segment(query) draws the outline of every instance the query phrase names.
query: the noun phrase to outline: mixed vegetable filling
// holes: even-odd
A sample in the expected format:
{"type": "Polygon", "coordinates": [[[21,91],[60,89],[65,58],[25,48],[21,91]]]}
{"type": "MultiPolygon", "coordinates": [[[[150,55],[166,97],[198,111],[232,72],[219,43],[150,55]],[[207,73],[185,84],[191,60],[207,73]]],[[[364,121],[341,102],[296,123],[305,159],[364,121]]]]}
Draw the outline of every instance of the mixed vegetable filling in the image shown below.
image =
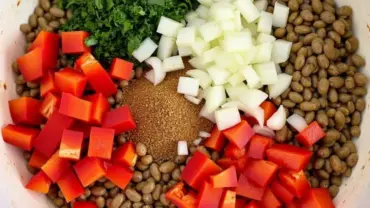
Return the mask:
{"type": "Polygon", "coordinates": [[[349,177],[359,158],[353,139],[360,136],[361,113],[365,110],[365,101],[367,78],[358,70],[365,66],[365,61],[357,52],[360,43],[352,33],[352,9],[348,6],[336,7],[334,0],[285,0],[281,1],[255,0],[200,0],[196,2],[172,0],[140,0],[136,1],[112,0],[41,0],[27,23],[19,26],[27,41],[26,52],[11,65],[16,75],[16,90],[20,97],[9,101],[9,108],[13,123],[1,128],[4,141],[24,150],[28,168],[34,175],[24,187],[30,190],[46,194],[57,207],[86,208],[171,207],[190,208],[194,207],[215,208],[276,208],[283,207],[326,208],[335,207],[331,199],[337,196],[343,177],[349,177]]]}

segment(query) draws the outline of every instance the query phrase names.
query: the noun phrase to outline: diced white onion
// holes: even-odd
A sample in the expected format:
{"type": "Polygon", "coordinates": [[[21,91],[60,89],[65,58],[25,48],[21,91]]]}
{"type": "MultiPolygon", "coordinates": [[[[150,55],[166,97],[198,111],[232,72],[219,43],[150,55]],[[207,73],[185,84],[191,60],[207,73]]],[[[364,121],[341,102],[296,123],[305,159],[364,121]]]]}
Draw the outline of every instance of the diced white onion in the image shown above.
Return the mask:
{"type": "Polygon", "coordinates": [[[210,137],[212,135],[209,133],[204,131],[200,131],[199,133],[199,137],[206,138],[210,137]]]}
{"type": "Polygon", "coordinates": [[[189,22],[199,17],[198,13],[194,11],[192,11],[188,13],[185,15],[185,18],[186,22],[189,22]]]}
{"type": "Polygon", "coordinates": [[[154,70],[149,70],[151,71],[146,72],[144,75],[145,78],[149,80],[152,84],[155,84],[155,79],[154,70]]]}
{"type": "Polygon", "coordinates": [[[154,85],[157,85],[163,81],[166,75],[166,73],[163,68],[162,65],[162,61],[157,57],[152,57],[148,59],[145,62],[153,68],[154,76],[154,85]]]}
{"type": "Polygon", "coordinates": [[[206,20],[199,18],[195,18],[188,22],[187,27],[194,27],[199,28],[200,26],[205,24],[206,22],[206,20]]]}
{"type": "Polygon", "coordinates": [[[204,69],[205,65],[203,61],[202,57],[194,57],[188,60],[190,61],[188,61],[190,64],[192,66],[195,68],[202,69],[204,69]]]}
{"type": "Polygon", "coordinates": [[[252,45],[252,38],[248,33],[242,32],[236,32],[238,33],[225,34],[223,42],[223,47],[226,52],[236,52],[245,51],[249,49],[252,45]]]}
{"type": "Polygon", "coordinates": [[[291,116],[287,118],[287,122],[294,128],[299,132],[303,131],[307,126],[307,123],[305,119],[299,115],[298,114],[295,114],[291,115],[291,116]]]}
{"type": "Polygon", "coordinates": [[[269,93],[269,97],[272,98],[276,98],[279,96],[289,88],[292,78],[292,76],[284,73],[282,73],[277,75],[278,79],[277,83],[272,85],[268,85],[269,93]]]}
{"type": "Polygon", "coordinates": [[[236,86],[241,83],[245,80],[245,78],[242,72],[237,72],[235,73],[231,76],[228,78],[228,84],[229,82],[232,86],[236,86]]]}
{"type": "Polygon", "coordinates": [[[178,143],[178,147],[177,149],[178,155],[183,156],[183,155],[187,155],[189,154],[188,149],[187,142],[185,141],[179,141],[178,143]]]}
{"type": "Polygon", "coordinates": [[[196,31],[195,27],[184,27],[186,28],[181,28],[178,33],[176,42],[177,46],[186,47],[190,47],[195,41],[196,35],[196,31]]]}
{"type": "Polygon", "coordinates": [[[221,85],[222,86],[217,86],[209,87],[207,92],[206,95],[206,101],[205,106],[208,113],[212,113],[213,112],[223,104],[225,103],[226,99],[225,88],[221,85]]]}
{"type": "Polygon", "coordinates": [[[267,120],[267,127],[271,128],[273,130],[277,131],[282,129],[286,123],[286,115],[284,107],[281,105],[277,111],[267,120]]]}
{"type": "Polygon", "coordinates": [[[275,64],[275,66],[277,74],[281,74],[282,72],[281,68],[279,64],[275,64]]]}
{"type": "Polygon", "coordinates": [[[234,100],[238,100],[239,96],[241,96],[245,91],[249,89],[248,86],[243,83],[240,83],[240,84],[234,87],[230,84],[226,84],[225,87],[227,93],[230,98],[234,100]]]}
{"type": "Polygon", "coordinates": [[[193,144],[197,146],[200,145],[201,141],[202,143],[202,138],[197,138],[199,139],[195,139],[193,142],[193,144]]]}
{"type": "Polygon", "coordinates": [[[197,0],[199,3],[205,6],[210,7],[212,5],[213,1],[214,0],[197,0]]]}
{"type": "Polygon", "coordinates": [[[178,52],[181,57],[184,57],[192,55],[192,51],[193,52],[191,47],[178,47],[178,52]]]}
{"type": "Polygon", "coordinates": [[[268,1],[266,0],[256,0],[254,3],[254,4],[259,11],[262,12],[260,11],[265,11],[267,9],[268,5],[268,1]]]}
{"type": "Polygon", "coordinates": [[[288,60],[289,58],[290,53],[292,45],[292,42],[287,41],[283,40],[276,40],[274,43],[272,53],[272,60],[276,63],[282,63],[288,60]]]}
{"type": "Polygon", "coordinates": [[[275,3],[273,14],[273,26],[277,27],[281,27],[282,28],[286,27],[289,14],[289,7],[285,6],[286,5],[280,4],[277,0],[275,3]]]}
{"type": "Polygon", "coordinates": [[[256,40],[258,44],[267,43],[272,43],[277,39],[273,36],[265,33],[259,33],[256,40]]]}
{"type": "Polygon", "coordinates": [[[192,77],[198,80],[201,87],[204,89],[208,88],[212,83],[212,80],[208,73],[202,70],[195,69],[193,70],[188,70],[186,73],[187,75],[192,77]]]}
{"type": "Polygon", "coordinates": [[[175,38],[162,35],[159,42],[159,45],[157,53],[158,59],[159,57],[162,61],[163,60],[166,58],[170,57],[172,52],[176,46],[175,42],[176,42],[175,38]]]}
{"type": "Polygon", "coordinates": [[[169,37],[177,37],[177,35],[180,29],[184,27],[184,25],[172,19],[162,16],[160,19],[156,32],[169,37]]]}
{"type": "Polygon", "coordinates": [[[241,15],[240,11],[236,10],[238,11],[235,11],[235,15],[234,19],[235,25],[237,31],[241,31],[243,29],[241,15]]]}
{"type": "Polygon", "coordinates": [[[257,28],[258,33],[259,32],[261,32],[265,33],[270,34],[272,30],[272,26],[273,16],[272,14],[268,12],[262,11],[260,16],[257,28]]]}
{"type": "Polygon", "coordinates": [[[177,92],[183,94],[187,95],[194,96],[194,97],[198,95],[199,86],[199,82],[197,79],[186,77],[180,77],[179,80],[177,90],[177,92]]]}
{"type": "Polygon", "coordinates": [[[203,39],[207,42],[209,42],[221,36],[222,35],[222,31],[219,25],[215,22],[209,22],[205,24],[204,24],[199,27],[199,31],[203,39]]]}
{"type": "Polygon", "coordinates": [[[254,125],[253,128],[253,129],[256,134],[260,134],[260,135],[272,138],[275,138],[275,132],[271,129],[265,126],[262,127],[258,125],[254,125]]]}
{"type": "Polygon", "coordinates": [[[227,83],[228,79],[229,75],[230,77],[230,72],[225,69],[219,68],[215,65],[207,69],[208,74],[209,74],[213,81],[215,85],[221,85],[227,83]]]}
{"type": "Polygon", "coordinates": [[[268,95],[264,92],[260,90],[254,89],[249,89],[242,93],[244,94],[239,95],[239,99],[242,103],[248,107],[253,108],[259,107],[261,103],[267,99],[268,95]]]}
{"type": "Polygon", "coordinates": [[[217,2],[212,5],[210,9],[210,15],[212,18],[213,19],[217,21],[228,20],[233,19],[235,15],[234,14],[234,8],[235,8],[232,4],[225,2],[217,2]]]}
{"type": "Polygon", "coordinates": [[[214,123],[216,123],[215,117],[213,112],[209,113],[206,108],[206,105],[204,105],[201,110],[199,114],[199,116],[205,118],[210,121],[214,123]]]}
{"type": "Polygon", "coordinates": [[[208,19],[209,13],[209,8],[206,7],[202,5],[198,5],[200,6],[195,10],[197,14],[198,14],[200,18],[204,19],[208,19]]]}
{"type": "Polygon", "coordinates": [[[271,59],[271,57],[273,45],[272,43],[264,43],[256,46],[257,51],[256,52],[256,56],[255,54],[253,61],[252,59],[252,63],[260,63],[269,62],[271,59]]]}
{"type": "Polygon", "coordinates": [[[216,47],[210,49],[204,52],[202,57],[204,65],[205,64],[207,64],[214,61],[217,54],[219,54],[221,52],[221,48],[220,46],[216,46],[216,47]]]}
{"type": "Polygon", "coordinates": [[[210,44],[202,39],[202,38],[197,37],[191,46],[192,48],[192,52],[193,50],[194,54],[198,56],[202,56],[205,51],[209,50],[210,46],[210,44]]]}
{"type": "Polygon", "coordinates": [[[196,97],[188,95],[184,95],[185,99],[186,99],[190,102],[196,105],[199,105],[201,101],[201,99],[199,99],[196,97]]]}
{"type": "Polygon", "coordinates": [[[266,63],[257,64],[253,65],[253,67],[260,78],[261,83],[262,85],[266,85],[279,84],[278,82],[278,78],[275,63],[273,62],[264,62],[266,63]]]}
{"type": "Polygon", "coordinates": [[[231,108],[226,108],[215,111],[215,115],[217,127],[220,131],[227,129],[234,126],[239,123],[240,123],[241,120],[239,110],[235,107],[231,108]]]}
{"type": "Polygon", "coordinates": [[[246,67],[242,71],[246,81],[247,81],[248,87],[252,89],[256,88],[259,84],[260,82],[260,78],[254,69],[250,65],[246,67]]]}
{"type": "Polygon", "coordinates": [[[185,68],[183,61],[181,56],[174,56],[166,58],[163,61],[163,67],[166,72],[168,72],[180,70],[185,68]]]}
{"type": "Polygon", "coordinates": [[[138,48],[134,51],[132,55],[140,62],[142,62],[150,57],[155,51],[158,47],[159,46],[148,37],[140,44],[139,48],[138,48]]]}
{"type": "Polygon", "coordinates": [[[236,0],[234,3],[235,5],[239,10],[243,16],[247,21],[249,23],[250,23],[256,20],[260,15],[260,13],[256,7],[253,3],[252,0],[236,0]]]}

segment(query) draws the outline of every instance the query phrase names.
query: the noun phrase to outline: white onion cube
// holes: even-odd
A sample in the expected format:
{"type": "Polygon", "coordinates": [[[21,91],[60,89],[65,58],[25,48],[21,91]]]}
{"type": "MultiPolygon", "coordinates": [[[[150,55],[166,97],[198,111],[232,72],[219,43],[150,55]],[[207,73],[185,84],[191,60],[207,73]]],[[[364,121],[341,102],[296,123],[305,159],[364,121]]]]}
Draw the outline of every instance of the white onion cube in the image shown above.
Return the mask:
{"type": "Polygon", "coordinates": [[[280,40],[278,40],[275,41],[273,46],[272,53],[272,60],[276,63],[282,63],[288,60],[289,58],[292,45],[292,42],[287,41],[278,39],[280,40]]]}
{"type": "Polygon", "coordinates": [[[265,33],[259,33],[256,40],[258,44],[267,43],[271,43],[275,41],[277,39],[273,36],[265,33]]]}
{"type": "Polygon", "coordinates": [[[194,57],[188,60],[189,64],[195,68],[202,69],[204,69],[205,65],[203,61],[202,57],[194,57]]]}
{"type": "Polygon", "coordinates": [[[164,72],[168,72],[180,70],[185,68],[183,61],[181,56],[173,56],[171,57],[165,58],[163,61],[163,69],[166,71],[164,72]]]}
{"type": "Polygon", "coordinates": [[[228,82],[233,86],[236,86],[244,81],[245,79],[244,75],[240,72],[236,72],[236,73],[232,75],[228,78],[228,82]]]}
{"type": "Polygon", "coordinates": [[[218,86],[209,87],[206,94],[206,101],[205,106],[208,113],[212,113],[213,112],[223,104],[226,102],[226,98],[225,89],[222,85],[218,86]]]}
{"type": "Polygon", "coordinates": [[[187,142],[185,141],[179,141],[178,143],[178,147],[177,149],[178,155],[182,156],[187,155],[189,154],[188,149],[187,142]]]}
{"type": "Polygon", "coordinates": [[[158,47],[159,46],[148,37],[140,44],[139,48],[134,51],[132,55],[140,62],[142,62],[150,57],[155,51],[158,47]]]}
{"type": "Polygon", "coordinates": [[[243,72],[244,77],[247,82],[249,88],[253,89],[258,87],[258,86],[260,82],[260,78],[256,72],[253,68],[253,67],[249,65],[250,66],[245,67],[242,72],[243,72]]]}
{"type": "Polygon", "coordinates": [[[162,16],[160,19],[156,32],[170,37],[177,37],[177,35],[180,29],[184,27],[184,25],[183,24],[169,18],[162,16]]]}
{"type": "Polygon", "coordinates": [[[243,29],[241,15],[240,11],[235,11],[235,15],[234,20],[237,32],[238,31],[239,31],[243,29]]]}
{"type": "Polygon", "coordinates": [[[235,15],[234,14],[234,6],[231,4],[224,2],[220,2],[212,5],[210,9],[210,15],[212,18],[213,19],[217,21],[228,20],[233,19],[235,15]]]}
{"type": "Polygon", "coordinates": [[[192,11],[188,13],[185,15],[185,18],[186,22],[189,22],[199,17],[198,13],[194,11],[192,11]]]}
{"type": "Polygon", "coordinates": [[[286,27],[289,14],[289,7],[285,6],[286,5],[280,4],[277,0],[275,3],[273,14],[273,26],[276,27],[282,27],[282,28],[286,27]]]}
{"type": "Polygon", "coordinates": [[[177,90],[178,93],[192,96],[196,96],[198,95],[199,87],[199,82],[197,79],[186,77],[180,77],[179,80],[177,90]]]}
{"type": "Polygon", "coordinates": [[[210,137],[212,135],[209,133],[204,131],[200,131],[198,135],[199,137],[206,138],[210,137]]]}
{"type": "Polygon", "coordinates": [[[184,95],[185,99],[186,99],[190,102],[196,105],[199,105],[201,101],[202,100],[195,97],[188,95],[184,95]]]}
{"type": "Polygon", "coordinates": [[[199,139],[195,139],[193,142],[193,144],[197,146],[200,145],[201,141],[202,143],[202,138],[197,138],[199,139]]]}
{"type": "Polygon", "coordinates": [[[260,90],[254,89],[248,89],[250,90],[246,90],[243,94],[239,95],[239,100],[245,105],[250,108],[256,108],[260,106],[260,104],[268,98],[268,95],[264,92],[260,90]]]}
{"type": "Polygon", "coordinates": [[[209,42],[221,36],[222,35],[222,31],[219,25],[215,22],[209,22],[205,24],[204,24],[199,27],[199,31],[201,35],[206,42],[209,42]]]}
{"type": "Polygon", "coordinates": [[[196,9],[196,13],[200,16],[199,17],[203,19],[207,19],[209,15],[209,8],[206,7],[202,5],[201,5],[196,9]]]}
{"type": "Polygon", "coordinates": [[[205,6],[210,7],[212,5],[213,1],[211,0],[197,0],[200,4],[205,6]]]}
{"type": "Polygon", "coordinates": [[[278,81],[277,73],[275,63],[273,62],[264,62],[266,63],[257,64],[253,65],[253,67],[260,78],[262,86],[263,85],[269,85],[276,84],[278,81]]]}
{"type": "Polygon", "coordinates": [[[214,123],[216,123],[215,116],[214,117],[214,112],[211,112],[209,113],[206,107],[206,105],[204,105],[201,110],[199,114],[199,116],[205,118],[210,121],[214,123]]]}
{"type": "Polygon", "coordinates": [[[235,31],[236,29],[236,25],[234,21],[232,20],[225,20],[220,22],[220,26],[223,32],[224,30],[224,32],[235,31]]]}
{"type": "Polygon", "coordinates": [[[203,59],[203,63],[206,64],[214,61],[217,54],[221,53],[221,48],[220,46],[216,46],[216,47],[210,49],[204,52],[202,57],[203,59]]]}
{"type": "Polygon", "coordinates": [[[291,116],[287,118],[287,122],[294,128],[299,132],[303,131],[307,126],[307,123],[305,119],[299,115],[298,114],[295,114],[291,115],[291,116]]]}
{"type": "Polygon", "coordinates": [[[188,22],[187,27],[194,27],[199,28],[200,26],[205,24],[206,22],[206,20],[200,18],[196,18],[188,22]]]}
{"type": "Polygon", "coordinates": [[[240,95],[242,95],[245,91],[249,90],[248,86],[243,83],[240,83],[240,84],[234,87],[230,84],[226,84],[225,87],[227,94],[232,100],[238,100],[240,95]]]}
{"type": "Polygon", "coordinates": [[[267,9],[268,5],[268,1],[266,0],[256,0],[254,3],[254,4],[259,11],[262,12],[260,11],[265,11],[267,9]]]}
{"type": "Polygon", "coordinates": [[[193,51],[191,47],[178,47],[177,50],[178,48],[178,52],[181,57],[184,57],[192,55],[193,51]]]}
{"type": "Polygon", "coordinates": [[[278,109],[267,121],[267,127],[271,128],[273,130],[277,131],[282,129],[286,123],[286,115],[284,107],[281,105],[278,109]]]}
{"type": "Polygon", "coordinates": [[[202,39],[202,38],[197,37],[191,46],[193,51],[195,55],[200,56],[202,56],[205,51],[209,50],[210,46],[210,44],[202,39]]]}
{"type": "Polygon", "coordinates": [[[226,108],[215,111],[215,117],[218,130],[222,131],[223,130],[230,128],[236,125],[241,122],[240,114],[238,108],[234,107],[230,108],[226,108]]]}
{"type": "Polygon", "coordinates": [[[236,52],[245,51],[249,49],[253,44],[252,43],[252,38],[250,35],[250,34],[243,32],[239,32],[237,33],[227,34],[224,36],[223,47],[226,52],[236,52]]]}
{"type": "Polygon", "coordinates": [[[290,85],[292,80],[292,76],[284,73],[280,73],[282,74],[278,74],[278,80],[276,84],[270,85],[268,86],[269,92],[269,97],[272,98],[276,98],[279,96],[288,89],[290,85]]]}
{"type": "Polygon", "coordinates": [[[207,69],[207,70],[215,85],[221,85],[227,83],[228,77],[230,76],[230,72],[229,71],[225,69],[219,68],[215,65],[211,67],[207,69]]]}
{"type": "Polygon", "coordinates": [[[176,46],[175,42],[176,40],[175,38],[162,35],[159,42],[159,45],[157,53],[158,58],[159,58],[162,60],[171,56],[172,52],[176,46]]]}
{"type": "Polygon", "coordinates": [[[236,0],[234,3],[235,5],[239,10],[247,22],[250,23],[256,20],[260,15],[260,13],[256,7],[253,3],[252,0],[236,0]]]}
{"type": "Polygon", "coordinates": [[[256,46],[256,53],[253,60],[252,59],[252,63],[258,63],[269,62],[271,59],[272,52],[273,48],[273,44],[271,43],[263,43],[256,46]]]}
{"type": "Polygon", "coordinates": [[[177,46],[184,47],[188,47],[192,45],[195,41],[196,35],[196,31],[195,27],[184,27],[186,28],[181,28],[178,33],[176,42],[177,46]]]}
{"type": "Polygon", "coordinates": [[[273,16],[272,14],[268,12],[262,11],[260,16],[257,28],[258,33],[259,32],[261,32],[265,33],[270,34],[272,30],[272,26],[273,16]]]}
{"type": "Polygon", "coordinates": [[[198,80],[201,87],[204,89],[208,88],[212,83],[212,80],[208,73],[202,70],[196,69],[192,70],[189,70],[185,73],[189,76],[198,80]]]}

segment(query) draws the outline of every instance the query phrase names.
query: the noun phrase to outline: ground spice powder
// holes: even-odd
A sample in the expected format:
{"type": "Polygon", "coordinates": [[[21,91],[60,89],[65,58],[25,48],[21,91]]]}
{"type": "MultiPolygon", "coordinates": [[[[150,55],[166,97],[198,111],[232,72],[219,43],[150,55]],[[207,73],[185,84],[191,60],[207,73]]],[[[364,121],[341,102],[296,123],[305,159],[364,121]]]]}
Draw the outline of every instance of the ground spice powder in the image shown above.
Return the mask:
{"type": "Polygon", "coordinates": [[[124,90],[124,103],[128,104],[137,123],[137,129],[128,134],[128,138],[136,142],[142,142],[147,145],[149,153],[158,161],[170,159],[174,159],[177,154],[177,141],[184,140],[190,142],[197,138],[199,131],[205,131],[210,132],[213,125],[211,122],[203,118],[199,118],[199,113],[202,105],[195,105],[186,100],[183,95],[177,93],[178,80],[180,76],[185,76],[185,70],[168,73],[164,81],[155,87],[146,78],[141,78],[137,80],[133,80],[124,90]]]}

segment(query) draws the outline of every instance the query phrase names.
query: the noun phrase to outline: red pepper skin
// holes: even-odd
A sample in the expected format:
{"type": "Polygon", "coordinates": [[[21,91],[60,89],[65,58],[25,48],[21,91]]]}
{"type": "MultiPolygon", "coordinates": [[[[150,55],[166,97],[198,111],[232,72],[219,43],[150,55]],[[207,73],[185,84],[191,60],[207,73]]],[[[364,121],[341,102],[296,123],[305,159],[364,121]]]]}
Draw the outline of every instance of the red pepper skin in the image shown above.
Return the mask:
{"type": "Polygon", "coordinates": [[[133,171],[123,166],[115,164],[107,164],[108,168],[105,177],[108,179],[117,186],[121,188],[121,189],[125,189],[128,183],[129,183],[133,176],[133,171]]]}
{"type": "Polygon", "coordinates": [[[67,160],[59,157],[59,155],[58,150],[57,152],[53,154],[53,155],[41,168],[46,175],[54,182],[58,181],[63,174],[70,169],[71,165],[67,160]]]}
{"type": "Polygon", "coordinates": [[[300,208],[300,204],[299,201],[295,200],[291,203],[290,204],[286,204],[285,207],[286,208],[300,208]]]}
{"type": "Polygon", "coordinates": [[[57,182],[58,185],[65,198],[67,203],[75,199],[83,194],[84,194],[85,191],[80,182],[75,174],[72,169],[68,169],[65,173],[57,182]]]}
{"type": "Polygon", "coordinates": [[[275,164],[271,162],[262,160],[249,160],[244,171],[244,175],[251,181],[252,181],[259,186],[264,187],[265,187],[270,184],[278,169],[278,165],[275,164]]]}
{"type": "Polygon", "coordinates": [[[277,198],[284,202],[286,204],[291,204],[293,202],[294,196],[291,192],[286,189],[278,180],[274,180],[271,185],[271,190],[277,198]]]}
{"type": "Polygon", "coordinates": [[[73,119],[64,115],[60,114],[59,112],[55,111],[50,117],[45,125],[42,129],[40,133],[35,139],[33,144],[36,150],[45,156],[49,158],[56,151],[59,146],[62,136],[64,129],[69,128],[73,125],[73,119]]]}
{"type": "Polygon", "coordinates": [[[52,182],[48,177],[43,171],[39,171],[37,174],[32,177],[25,187],[30,190],[45,194],[47,194],[49,191],[52,182]]]}
{"type": "Polygon", "coordinates": [[[275,106],[272,102],[268,101],[264,101],[260,106],[264,111],[264,123],[266,124],[267,121],[277,110],[275,106]]]}
{"type": "Polygon", "coordinates": [[[50,32],[45,31],[41,31],[36,38],[29,49],[29,51],[34,50],[37,48],[41,48],[42,50],[42,65],[44,69],[44,73],[46,70],[55,69],[57,66],[57,59],[58,55],[60,38],[58,34],[50,32]]]}
{"type": "Polygon", "coordinates": [[[262,208],[278,208],[282,207],[282,204],[276,197],[270,189],[271,188],[266,188],[266,189],[262,198],[260,202],[259,203],[261,207],[262,208]]]}
{"type": "Polygon", "coordinates": [[[96,157],[109,160],[111,159],[113,146],[114,136],[114,131],[113,129],[94,127],[91,128],[89,147],[88,150],[88,156],[91,157],[96,157]]]}
{"type": "Polygon", "coordinates": [[[246,154],[244,155],[238,159],[237,160],[236,169],[238,174],[244,173],[242,172],[244,171],[247,164],[249,160],[248,155],[246,154]]]}
{"type": "Polygon", "coordinates": [[[92,103],[79,98],[68,93],[62,93],[61,101],[60,104],[59,113],[77,119],[87,122],[89,122],[91,117],[92,107],[92,103]]]}
{"type": "Polygon", "coordinates": [[[87,78],[81,73],[80,73],[73,69],[68,67],[61,70],[62,71],[55,72],[55,84],[59,92],[63,93],[69,93],[77,97],[81,97],[83,95],[87,81],[87,78]]]}
{"type": "Polygon", "coordinates": [[[89,33],[84,31],[72,31],[68,32],[61,32],[62,50],[63,54],[75,54],[87,52],[91,52],[91,48],[86,46],[84,42],[85,40],[89,35],[89,33]]]}
{"type": "Polygon", "coordinates": [[[115,134],[117,135],[121,133],[133,130],[136,128],[136,124],[128,106],[126,105],[124,106],[105,113],[104,117],[103,118],[102,127],[115,129],[115,134]]]}
{"type": "Polygon", "coordinates": [[[56,111],[60,104],[60,97],[52,93],[48,93],[44,98],[44,99],[40,107],[40,112],[42,116],[48,119],[54,112],[55,111],[56,111]]]}
{"type": "Polygon", "coordinates": [[[325,133],[321,127],[317,122],[318,121],[315,121],[310,124],[302,131],[297,135],[296,136],[297,141],[307,147],[310,147],[324,137],[325,137],[326,134],[325,133]]]}
{"type": "Polygon", "coordinates": [[[305,196],[310,187],[308,180],[305,175],[303,171],[296,172],[282,169],[279,173],[278,176],[282,185],[291,193],[295,196],[299,198],[301,198],[305,196]]]}
{"type": "Polygon", "coordinates": [[[75,161],[80,159],[80,156],[82,147],[83,137],[83,133],[81,132],[65,129],[62,136],[60,148],[59,153],[59,157],[71,160],[75,160],[75,161]]]}
{"type": "Polygon", "coordinates": [[[174,186],[166,193],[165,197],[175,205],[180,208],[195,208],[196,206],[197,201],[196,194],[193,192],[187,192],[186,187],[185,189],[184,184],[183,182],[179,182],[174,186]]]}
{"type": "Polygon", "coordinates": [[[268,160],[273,162],[277,164],[281,167],[287,168],[295,171],[299,171],[305,168],[309,162],[311,158],[313,153],[309,151],[302,148],[296,147],[292,145],[284,144],[276,144],[278,145],[273,145],[271,148],[266,151],[268,159],[268,160]]]}
{"type": "Polygon", "coordinates": [[[301,200],[300,207],[303,208],[333,208],[335,207],[330,196],[328,189],[320,188],[314,188],[310,190],[309,190],[306,196],[301,200]]]}
{"type": "Polygon", "coordinates": [[[197,207],[200,208],[218,208],[219,206],[223,191],[223,189],[221,188],[215,188],[209,183],[205,181],[201,187],[198,196],[198,203],[197,207]]]}
{"type": "Polygon", "coordinates": [[[30,127],[19,126],[10,124],[2,128],[2,136],[5,143],[11,144],[22,149],[29,151],[32,149],[32,144],[35,138],[36,138],[40,131],[38,129],[28,128],[30,127]]]}
{"type": "Polygon", "coordinates": [[[240,196],[243,196],[247,198],[257,200],[261,200],[263,196],[265,189],[264,187],[261,187],[256,184],[248,179],[247,177],[242,174],[241,174],[239,178],[237,187],[236,188],[236,194],[240,196]]]}
{"type": "Polygon", "coordinates": [[[236,187],[237,185],[237,175],[236,168],[233,166],[231,166],[231,167],[227,169],[216,175],[214,175],[210,177],[210,181],[214,188],[229,188],[236,187]]]}
{"type": "Polygon", "coordinates": [[[238,124],[236,125],[235,126],[223,131],[224,134],[229,141],[236,145],[240,149],[246,146],[251,138],[255,133],[252,128],[248,123],[247,121],[243,120],[238,124]]]}
{"type": "Polygon", "coordinates": [[[238,159],[246,155],[246,147],[240,148],[234,144],[230,142],[229,142],[224,149],[224,156],[233,159],[238,159]]]}
{"type": "Polygon", "coordinates": [[[236,159],[232,159],[228,157],[223,157],[225,158],[221,158],[216,161],[216,162],[222,169],[226,169],[232,166],[237,166],[237,161],[236,159]]]}
{"type": "Polygon", "coordinates": [[[41,106],[41,101],[28,97],[23,97],[19,98],[8,101],[10,113],[13,121],[16,124],[20,124],[36,126],[41,124],[43,123],[43,119],[39,111],[39,110],[41,106]]]}
{"type": "Polygon", "coordinates": [[[108,97],[116,93],[117,89],[115,85],[109,75],[104,69],[99,62],[95,59],[91,53],[85,53],[77,60],[77,64],[81,69],[87,78],[89,83],[96,92],[101,92],[104,96],[108,97]]]}
{"type": "Polygon", "coordinates": [[[43,97],[49,93],[54,93],[58,92],[55,82],[54,73],[55,72],[51,70],[47,70],[44,75],[41,79],[40,84],[40,96],[43,97]]]}
{"type": "Polygon", "coordinates": [[[244,198],[241,197],[237,197],[236,200],[235,208],[244,208],[247,203],[246,199],[243,197],[244,198]]]}
{"type": "Polygon", "coordinates": [[[92,103],[92,112],[90,122],[97,125],[100,125],[102,122],[104,114],[109,111],[110,107],[110,105],[104,95],[100,93],[96,93],[96,94],[85,96],[84,99],[92,103]]]}
{"type": "Polygon", "coordinates": [[[42,154],[36,150],[34,150],[28,163],[29,166],[35,168],[41,169],[41,168],[48,160],[49,159],[42,154]]]}
{"type": "Polygon", "coordinates": [[[73,203],[72,207],[75,208],[98,208],[95,202],[81,201],[77,202],[79,201],[77,201],[73,203]]]}
{"type": "Polygon", "coordinates": [[[244,208],[260,208],[260,206],[257,202],[253,200],[254,201],[250,201],[244,208]]]}
{"type": "Polygon", "coordinates": [[[24,78],[27,82],[37,81],[37,80],[41,79],[46,71],[43,66],[43,52],[41,48],[37,48],[33,50],[20,57],[17,59],[17,63],[22,74],[24,78]]]}
{"type": "Polygon", "coordinates": [[[102,177],[106,174],[107,168],[106,164],[100,159],[99,158],[95,158],[85,157],[85,158],[77,162],[73,167],[80,181],[85,188],[102,177]]]}
{"type": "Polygon", "coordinates": [[[205,145],[204,146],[217,151],[221,151],[221,150],[225,145],[226,139],[222,132],[218,130],[217,126],[216,126],[212,129],[211,134],[212,135],[208,138],[206,140],[203,145],[205,145]]]}
{"type": "Polygon", "coordinates": [[[134,64],[130,62],[118,58],[114,58],[111,65],[110,70],[110,74],[113,78],[121,80],[130,80],[133,69],[134,64]]]}
{"type": "Polygon", "coordinates": [[[85,139],[90,137],[91,127],[93,127],[89,124],[81,121],[75,121],[73,125],[70,129],[76,131],[83,132],[83,138],[85,139]]]}
{"type": "Polygon", "coordinates": [[[112,162],[117,164],[126,165],[130,167],[134,166],[137,160],[138,156],[136,153],[135,147],[134,143],[133,143],[129,141],[129,142],[124,143],[123,145],[115,150],[112,155],[112,162]]]}
{"type": "Polygon", "coordinates": [[[231,190],[225,190],[223,194],[221,199],[220,208],[235,208],[236,202],[236,192],[231,190]]]}
{"type": "Polygon", "coordinates": [[[264,136],[258,135],[254,135],[251,139],[250,145],[248,151],[248,155],[250,158],[259,159],[264,159],[266,155],[266,150],[272,146],[272,139],[264,136]]]}

